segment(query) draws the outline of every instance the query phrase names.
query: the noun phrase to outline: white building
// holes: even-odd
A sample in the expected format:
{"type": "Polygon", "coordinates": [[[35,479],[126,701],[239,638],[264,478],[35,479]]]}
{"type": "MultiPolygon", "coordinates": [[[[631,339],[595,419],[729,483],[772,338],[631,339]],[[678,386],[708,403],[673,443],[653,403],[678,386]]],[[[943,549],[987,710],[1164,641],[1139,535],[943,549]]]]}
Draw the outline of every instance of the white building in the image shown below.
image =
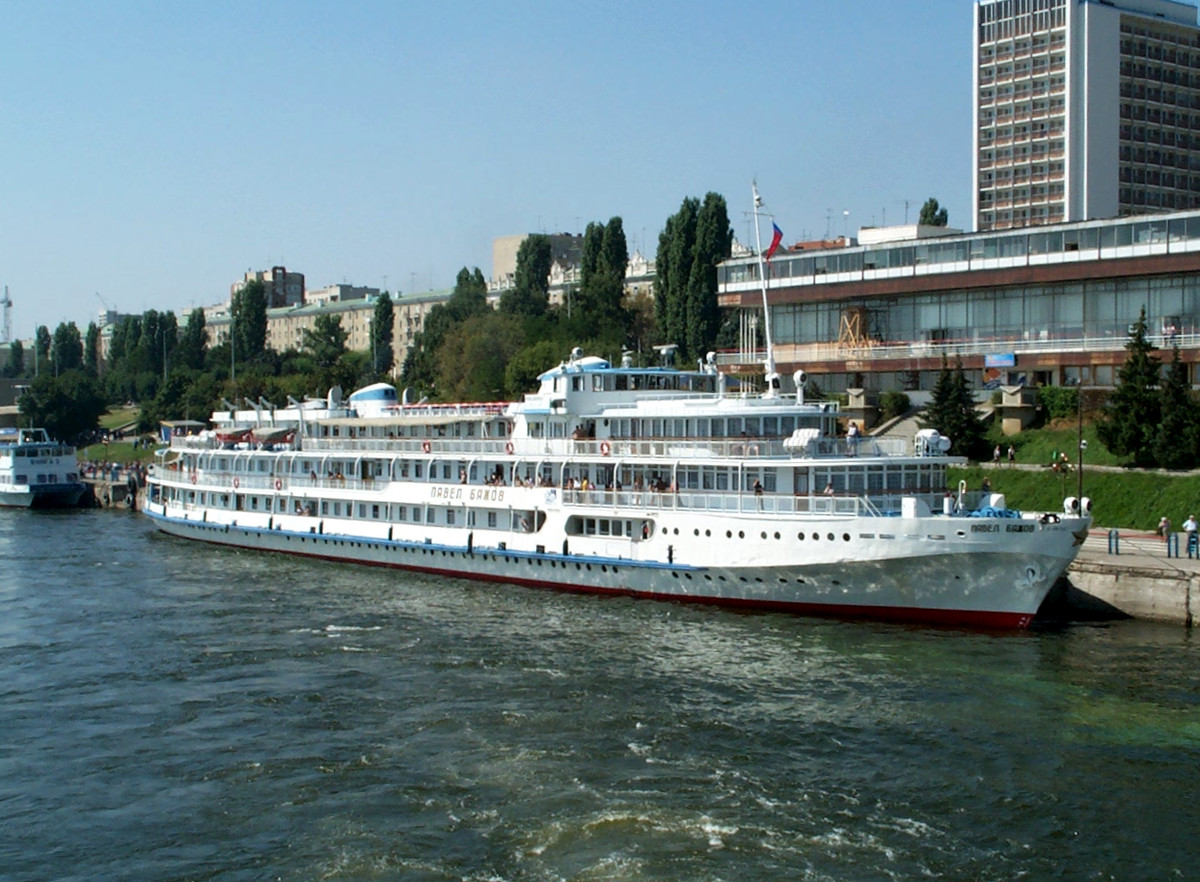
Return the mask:
{"type": "Polygon", "coordinates": [[[1200,37],[1196,6],[1165,0],[978,0],[975,9],[973,84],[974,106],[973,212],[978,230],[987,230],[1200,207],[1200,37]]]}

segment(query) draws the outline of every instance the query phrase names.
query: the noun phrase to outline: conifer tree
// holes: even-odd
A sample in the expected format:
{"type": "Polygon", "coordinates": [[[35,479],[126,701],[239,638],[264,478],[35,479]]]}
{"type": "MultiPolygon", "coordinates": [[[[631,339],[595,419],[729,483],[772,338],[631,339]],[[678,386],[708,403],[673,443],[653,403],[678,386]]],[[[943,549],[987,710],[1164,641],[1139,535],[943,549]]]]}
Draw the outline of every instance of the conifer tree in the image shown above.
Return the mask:
{"type": "Polygon", "coordinates": [[[922,422],[923,428],[933,428],[951,440],[951,453],[977,458],[981,457],[985,433],[960,359],[956,360],[955,368],[951,371],[947,359],[943,356],[943,364],[922,422]]]}
{"type": "Polygon", "coordinates": [[[1181,361],[1178,345],[1173,348],[1172,361],[1163,379],[1159,394],[1162,418],[1157,428],[1153,450],[1154,458],[1159,466],[1170,469],[1191,468],[1196,465],[1200,439],[1200,409],[1192,395],[1187,379],[1187,370],[1181,361]]]}
{"type": "Polygon", "coordinates": [[[1126,359],[1120,371],[1118,384],[1105,406],[1103,415],[1097,427],[1098,437],[1109,451],[1119,456],[1130,457],[1136,466],[1154,466],[1154,441],[1162,413],[1158,390],[1160,375],[1160,359],[1153,354],[1158,350],[1147,339],[1146,313],[1143,306],[1139,318],[1130,331],[1126,359]]]}

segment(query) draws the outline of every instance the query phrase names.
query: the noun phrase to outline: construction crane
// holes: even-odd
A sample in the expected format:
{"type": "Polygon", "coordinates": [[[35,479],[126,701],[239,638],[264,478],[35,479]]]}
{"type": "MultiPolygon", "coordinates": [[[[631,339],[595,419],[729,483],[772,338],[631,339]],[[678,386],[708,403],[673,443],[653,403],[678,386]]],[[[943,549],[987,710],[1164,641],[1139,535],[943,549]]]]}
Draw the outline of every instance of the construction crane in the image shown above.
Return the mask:
{"type": "Polygon", "coordinates": [[[0,299],[0,304],[3,308],[3,343],[7,344],[11,342],[11,313],[12,303],[7,284],[4,289],[4,294],[3,299],[0,299]]]}

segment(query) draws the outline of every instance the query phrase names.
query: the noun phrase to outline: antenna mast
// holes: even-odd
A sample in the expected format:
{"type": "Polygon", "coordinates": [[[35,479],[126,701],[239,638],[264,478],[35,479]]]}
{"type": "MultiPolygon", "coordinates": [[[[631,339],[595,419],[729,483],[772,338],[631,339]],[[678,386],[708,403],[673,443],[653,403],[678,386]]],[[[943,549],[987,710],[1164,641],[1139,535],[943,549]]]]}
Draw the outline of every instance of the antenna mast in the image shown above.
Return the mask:
{"type": "Polygon", "coordinates": [[[764,329],[766,348],[766,355],[764,363],[766,386],[765,397],[773,397],[777,392],[779,383],[774,359],[767,291],[767,280],[761,242],[759,218],[761,214],[772,217],[768,212],[762,211],[763,202],[757,190],[756,182],[752,182],[753,208],[756,248],[758,259],[764,314],[764,329]]]}
{"type": "Polygon", "coordinates": [[[7,344],[11,342],[11,311],[12,303],[7,284],[4,288],[4,294],[3,299],[0,299],[0,304],[3,308],[3,342],[7,344]]]}

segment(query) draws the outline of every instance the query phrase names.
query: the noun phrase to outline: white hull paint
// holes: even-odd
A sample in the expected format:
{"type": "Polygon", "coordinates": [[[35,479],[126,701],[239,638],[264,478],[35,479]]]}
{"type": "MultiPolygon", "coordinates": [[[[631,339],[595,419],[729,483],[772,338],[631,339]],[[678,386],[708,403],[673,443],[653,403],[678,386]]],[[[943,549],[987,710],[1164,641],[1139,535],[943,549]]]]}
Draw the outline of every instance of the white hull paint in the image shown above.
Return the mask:
{"type": "MultiPolygon", "coordinates": [[[[1038,536],[1022,533],[1017,549],[1006,532],[971,534],[970,526],[1011,526],[1012,520],[989,523],[967,518],[945,519],[937,527],[959,526],[965,535],[928,532],[930,524],[895,518],[887,526],[904,539],[878,539],[879,517],[793,521],[785,539],[779,520],[741,521],[747,539],[665,535],[640,543],[571,537],[565,549],[540,547],[518,532],[502,543],[482,544],[472,530],[445,528],[407,533],[396,524],[368,535],[353,521],[244,513],[223,519],[218,512],[174,511],[155,502],[145,508],[164,533],[220,545],[513,584],[848,617],[991,627],[1028,627],[1050,588],[1064,572],[1086,520],[1066,518],[1039,526],[1038,536]]],[[[703,516],[680,516],[681,534],[702,528],[703,516]]]]}

